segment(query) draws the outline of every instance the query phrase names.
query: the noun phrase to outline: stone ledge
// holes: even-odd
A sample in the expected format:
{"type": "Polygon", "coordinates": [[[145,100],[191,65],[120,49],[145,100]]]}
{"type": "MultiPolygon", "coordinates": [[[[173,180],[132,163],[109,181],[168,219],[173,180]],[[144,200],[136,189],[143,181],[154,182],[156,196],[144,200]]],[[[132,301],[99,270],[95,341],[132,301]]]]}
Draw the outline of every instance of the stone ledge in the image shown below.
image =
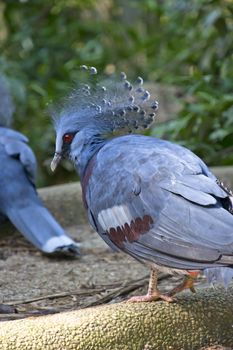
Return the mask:
{"type": "Polygon", "coordinates": [[[227,187],[233,191],[233,166],[223,166],[219,167],[212,167],[211,170],[219,180],[221,180],[227,187]]]}
{"type": "MultiPolygon", "coordinates": [[[[87,218],[84,207],[83,207],[81,187],[79,182],[65,184],[42,188],[38,190],[39,195],[47,207],[53,214],[59,222],[62,225],[66,227],[74,225],[78,225],[82,224],[87,223],[87,218]]],[[[213,173],[230,188],[233,188],[233,166],[224,167],[216,167],[212,168],[213,173]]],[[[11,224],[7,223],[4,227],[4,231],[11,232],[15,230],[11,224]]]]}
{"type": "Polygon", "coordinates": [[[74,225],[87,223],[87,218],[82,199],[82,192],[81,187],[79,182],[71,183],[53,186],[37,189],[40,197],[46,206],[53,214],[59,222],[61,224],[66,227],[74,225]]]}
{"type": "Polygon", "coordinates": [[[0,342],[5,350],[42,350],[68,349],[77,350],[154,350],[158,349],[169,350],[197,350],[205,346],[206,350],[213,345],[219,345],[231,347],[233,343],[232,325],[233,321],[233,296],[231,287],[227,291],[222,288],[211,288],[200,290],[194,295],[183,293],[177,297],[177,303],[170,304],[165,302],[141,303],[122,303],[106,305],[39,317],[32,317],[25,319],[3,322],[0,329],[0,342]]]}

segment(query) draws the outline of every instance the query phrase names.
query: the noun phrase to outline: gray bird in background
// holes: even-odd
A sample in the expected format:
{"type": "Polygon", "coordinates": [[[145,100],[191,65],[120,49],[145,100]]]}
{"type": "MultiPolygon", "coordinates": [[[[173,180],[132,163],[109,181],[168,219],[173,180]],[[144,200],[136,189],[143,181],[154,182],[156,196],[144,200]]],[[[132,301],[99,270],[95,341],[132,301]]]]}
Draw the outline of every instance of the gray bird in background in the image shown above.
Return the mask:
{"type": "Polygon", "coordinates": [[[36,159],[34,153],[28,145],[28,139],[22,134],[9,128],[10,127],[14,110],[14,106],[7,83],[6,77],[0,76],[0,162],[1,166],[0,177],[0,224],[9,219],[16,228],[22,233],[24,237],[40,250],[46,253],[54,253],[60,255],[75,257],[79,255],[79,245],[71,239],[50,213],[44,206],[39,198],[35,187],[36,169],[36,159]]]}
{"type": "Polygon", "coordinates": [[[91,224],[107,244],[130,255],[151,268],[151,276],[147,295],[135,297],[130,301],[151,301],[160,298],[169,301],[174,300],[173,295],[187,287],[194,291],[193,282],[202,270],[210,282],[223,282],[226,286],[233,278],[233,194],[219,182],[200,158],[186,148],[167,141],[141,135],[116,135],[117,131],[121,133],[127,133],[150,126],[154,120],[159,104],[151,98],[149,93],[144,87],[142,78],[138,77],[135,83],[129,82],[123,71],[119,79],[115,77],[98,81],[97,70],[93,67],[82,66],[88,75],[84,83],[80,82],[77,88],[53,115],[56,132],[56,152],[50,168],[54,170],[62,158],[69,158],[74,164],[81,178],[84,204],[91,224]],[[158,270],[185,275],[184,282],[166,295],[162,295],[157,288],[157,274],[158,270]]]}

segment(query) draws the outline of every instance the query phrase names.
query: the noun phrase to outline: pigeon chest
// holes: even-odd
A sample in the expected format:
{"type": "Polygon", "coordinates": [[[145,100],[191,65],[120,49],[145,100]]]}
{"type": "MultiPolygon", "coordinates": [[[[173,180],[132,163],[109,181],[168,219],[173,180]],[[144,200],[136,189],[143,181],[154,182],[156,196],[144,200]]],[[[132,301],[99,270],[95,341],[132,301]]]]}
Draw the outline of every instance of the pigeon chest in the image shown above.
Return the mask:
{"type": "Polygon", "coordinates": [[[84,206],[87,210],[88,206],[86,197],[88,186],[88,184],[93,171],[94,166],[96,161],[96,157],[94,155],[89,162],[85,170],[84,176],[81,178],[82,196],[83,201],[84,205],[84,206]]]}

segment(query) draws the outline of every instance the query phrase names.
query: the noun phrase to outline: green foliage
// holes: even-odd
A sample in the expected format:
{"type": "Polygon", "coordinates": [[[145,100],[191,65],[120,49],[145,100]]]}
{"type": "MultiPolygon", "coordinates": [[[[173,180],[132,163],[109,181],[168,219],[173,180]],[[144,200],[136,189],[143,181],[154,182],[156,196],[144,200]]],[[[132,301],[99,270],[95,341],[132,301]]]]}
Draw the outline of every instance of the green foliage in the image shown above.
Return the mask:
{"type": "Polygon", "coordinates": [[[176,119],[165,125],[157,125],[151,133],[178,141],[190,147],[200,155],[210,164],[233,164],[232,141],[233,137],[232,92],[233,64],[232,60],[233,44],[233,0],[195,0],[191,1],[181,0],[169,1],[153,0],[135,1],[111,0],[53,0],[17,1],[5,0],[0,6],[2,13],[2,21],[0,16],[0,70],[6,74],[11,83],[17,106],[14,126],[29,136],[31,145],[37,156],[40,168],[38,185],[42,185],[76,179],[76,175],[69,172],[71,168],[65,161],[55,177],[50,177],[49,162],[54,152],[54,133],[52,124],[46,112],[46,107],[49,102],[65,94],[77,79],[79,65],[84,64],[93,65],[105,71],[124,70],[131,76],[141,75],[149,80],[178,87],[181,109],[176,119]]]}
{"type": "MultiPolygon", "coordinates": [[[[177,140],[197,153],[210,165],[224,165],[233,164],[233,96],[232,92],[233,80],[233,6],[233,1],[203,1],[193,1],[189,12],[185,15],[182,24],[182,30],[175,33],[179,49],[173,61],[177,69],[168,76],[170,82],[183,87],[182,102],[182,108],[178,115],[178,119],[160,127],[154,130],[155,135],[158,131],[160,136],[166,136],[173,140],[177,140]],[[184,68],[187,74],[181,73],[184,68]]],[[[181,22],[183,13],[173,11],[173,24],[181,22]]]]}

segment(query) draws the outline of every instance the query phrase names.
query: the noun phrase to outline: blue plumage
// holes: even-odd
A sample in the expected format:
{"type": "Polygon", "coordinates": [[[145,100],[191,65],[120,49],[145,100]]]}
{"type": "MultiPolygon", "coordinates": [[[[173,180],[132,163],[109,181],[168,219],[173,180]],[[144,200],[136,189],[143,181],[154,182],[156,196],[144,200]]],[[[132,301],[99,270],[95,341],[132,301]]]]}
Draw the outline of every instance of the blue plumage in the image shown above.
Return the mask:
{"type": "Polygon", "coordinates": [[[29,241],[39,249],[46,253],[55,253],[70,256],[79,256],[79,250],[78,245],[72,240],[44,206],[38,197],[35,186],[36,168],[36,158],[29,146],[27,138],[20,133],[9,128],[9,120],[11,120],[13,109],[13,104],[5,80],[0,76],[0,111],[0,162],[1,166],[0,179],[0,213],[1,223],[8,218],[24,236],[29,241]]]}
{"type": "MultiPolygon", "coordinates": [[[[115,130],[124,130],[130,124],[143,126],[143,117],[147,127],[152,121],[148,122],[148,114],[152,116],[150,109],[155,105],[150,100],[149,94],[141,87],[142,96],[147,95],[147,99],[141,104],[135,103],[138,86],[129,83],[131,87],[130,91],[131,99],[124,93],[126,76],[121,83],[113,79],[108,81],[109,91],[105,100],[114,99],[114,104],[101,114],[101,110],[89,115],[83,104],[83,96],[81,96],[81,108],[79,104],[80,87],[75,95],[76,103],[72,100],[72,108],[63,108],[61,113],[56,117],[56,153],[51,166],[53,171],[62,157],[70,157],[80,175],[84,200],[90,223],[100,235],[111,247],[122,250],[151,267],[154,272],[156,269],[174,271],[184,274],[195,273],[195,271],[205,271],[209,281],[229,283],[233,274],[233,217],[232,212],[233,200],[232,193],[222,186],[200,158],[184,147],[165,141],[147,136],[133,135],[108,137],[115,130]],[[124,110],[124,117],[118,116],[117,100],[121,103],[120,108],[124,110]],[[130,114],[126,113],[129,108],[130,114]]],[[[100,97],[98,86],[90,90],[85,100],[86,106],[93,100],[95,105],[100,97]]],[[[154,296],[160,296],[154,285],[154,296]]],[[[149,301],[153,299],[147,297],[141,300],[149,301]]]]}

